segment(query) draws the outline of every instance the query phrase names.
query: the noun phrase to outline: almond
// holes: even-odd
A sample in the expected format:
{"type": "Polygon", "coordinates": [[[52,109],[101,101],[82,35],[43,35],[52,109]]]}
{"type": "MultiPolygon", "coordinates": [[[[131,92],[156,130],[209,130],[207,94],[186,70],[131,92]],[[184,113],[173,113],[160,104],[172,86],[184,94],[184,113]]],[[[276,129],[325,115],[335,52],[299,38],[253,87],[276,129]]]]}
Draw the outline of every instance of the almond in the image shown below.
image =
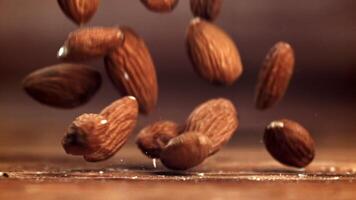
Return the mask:
{"type": "Polygon", "coordinates": [[[70,33],[68,37],[63,46],[59,49],[57,57],[64,60],[73,61],[83,61],[104,56],[112,51],[116,48],[122,45],[124,39],[124,35],[118,27],[93,27],[89,28],[82,28],[70,33]]]}
{"type": "Polygon", "coordinates": [[[256,93],[256,108],[263,110],[271,107],[279,102],[284,96],[288,87],[291,78],[293,74],[295,62],[294,52],[292,48],[288,43],[282,42],[278,42],[269,52],[266,57],[260,72],[259,77],[257,82],[256,93]]]}
{"type": "Polygon", "coordinates": [[[298,123],[291,120],[284,119],[278,120],[272,122],[266,127],[264,135],[264,142],[267,149],[270,154],[277,160],[283,164],[290,166],[295,167],[301,168],[306,166],[311,163],[315,156],[315,146],[314,141],[309,132],[303,127],[298,123]]]}
{"type": "Polygon", "coordinates": [[[141,112],[148,113],[152,111],[156,106],[158,93],[158,87],[155,67],[150,53],[143,39],[139,36],[131,29],[127,27],[122,27],[121,29],[125,37],[123,45],[117,48],[105,58],[106,69],[109,76],[114,84],[123,95],[131,95],[136,97],[139,103],[141,112]]]}
{"type": "Polygon", "coordinates": [[[68,130],[62,141],[63,147],[68,154],[77,155],[82,155],[86,161],[93,162],[102,161],[110,158],[125,144],[136,125],[138,116],[138,105],[136,99],[133,97],[125,97],[114,102],[103,110],[98,114],[84,114],[75,119],[71,125],[70,125],[68,130]]]}
{"type": "Polygon", "coordinates": [[[58,65],[50,66],[36,71],[28,75],[23,81],[23,88],[30,96],[41,103],[51,106],[61,108],[73,108],[84,104],[89,101],[101,86],[101,78],[100,73],[85,65],[71,64],[60,64],[58,65]]]}
{"type": "Polygon", "coordinates": [[[141,0],[141,1],[145,6],[147,8],[152,11],[156,12],[160,12],[162,13],[166,12],[170,12],[175,8],[179,1],[177,0],[141,0]]]}
{"type": "Polygon", "coordinates": [[[194,18],[191,22],[187,32],[186,40],[188,53],[195,69],[203,78],[210,82],[215,83],[229,85],[233,84],[240,76],[243,70],[239,52],[234,42],[222,29],[215,25],[199,18],[194,18]]]}
{"type": "Polygon", "coordinates": [[[207,136],[211,140],[212,144],[212,148],[211,153],[216,153],[224,144],[228,142],[237,129],[239,125],[239,123],[236,109],[232,102],[226,99],[220,98],[210,100],[200,105],[191,113],[186,122],[185,132],[199,132],[207,136]]]}
{"type": "Polygon", "coordinates": [[[158,121],[142,129],[139,133],[136,140],[136,143],[140,150],[146,155],[151,158],[159,158],[160,154],[162,150],[167,144],[171,139],[179,135],[181,131],[181,129],[177,123],[170,121],[158,121]]]}
{"type": "Polygon", "coordinates": [[[60,7],[67,17],[71,19],[74,22],[78,24],[82,24],[88,22],[93,16],[97,10],[99,6],[100,0],[58,0],[60,7]]]}
{"type": "Polygon", "coordinates": [[[170,140],[166,146],[161,153],[160,159],[164,166],[170,169],[177,170],[186,170],[194,167],[202,163],[208,156],[211,152],[211,148],[212,144],[208,137],[204,134],[197,132],[187,132],[176,137],[170,140]]]}
{"type": "Polygon", "coordinates": [[[220,13],[221,8],[222,6],[223,0],[190,0],[191,11],[192,11],[194,16],[196,17],[200,17],[210,21],[212,21],[216,19],[220,13]]]}

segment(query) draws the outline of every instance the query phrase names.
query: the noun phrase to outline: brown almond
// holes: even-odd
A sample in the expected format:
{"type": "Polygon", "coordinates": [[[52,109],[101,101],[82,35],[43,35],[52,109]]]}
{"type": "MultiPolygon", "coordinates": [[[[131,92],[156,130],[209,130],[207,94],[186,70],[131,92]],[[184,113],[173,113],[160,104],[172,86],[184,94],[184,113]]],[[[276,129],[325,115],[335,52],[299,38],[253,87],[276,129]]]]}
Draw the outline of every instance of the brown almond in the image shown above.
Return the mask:
{"type": "Polygon", "coordinates": [[[63,147],[68,154],[77,155],[82,155],[86,161],[93,162],[102,161],[110,158],[125,144],[136,125],[138,116],[138,105],[136,99],[133,97],[125,97],[114,102],[103,110],[100,114],[84,114],[75,119],[71,125],[70,125],[68,130],[62,141],[63,147]]]}
{"type": "Polygon", "coordinates": [[[294,167],[303,168],[311,163],[315,156],[315,146],[314,141],[309,132],[303,127],[298,123],[291,120],[284,119],[278,120],[272,122],[266,127],[264,135],[264,142],[267,149],[270,154],[277,160],[283,164],[294,167]]]}
{"type": "Polygon", "coordinates": [[[294,52],[292,48],[288,43],[284,42],[278,42],[269,52],[266,57],[262,66],[257,83],[255,100],[257,109],[264,110],[269,108],[278,103],[284,96],[286,92],[291,78],[293,74],[295,62],[294,52]]]}
{"type": "Polygon", "coordinates": [[[230,85],[234,83],[240,76],[243,70],[239,52],[233,40],[222,29],[215,25],[199,18],[194,18],[191,22],[187,32],[186,40],[188,53],[189,55],[195,70],[200,74],[200,76],[210,82],[219,84],[230,85]]]}
{"type": "Polygon", "coordinates": [[[204,134],[197,132],[187,132],[180,135],[170,140],[166,146],[161,153],[160,159],[164,166],[170,169],[177,170],[186,170],[194,167],[202,163],[208,156],[211,152],[211,148],[212,144],[208,137],[204,134]]]}
{"type": "Polygon", "coordinates": [[[163,13],[170,12],[176,7],[179,1],[177,0],[141,0],[141,1],[147,9],[151,10],[151,11],[163,13]]]}
{"type": "Polygon", "coordinates": [[[139,36],[131,29],[127,27],[121,27],[125,37],[123,45],[117,48],[105,58],[106,70],[113,83],[123,95],[130,95],[136,97],[140,106],[140,111],[147,114],[155,108],[157,101],[158,91],[158,87],[155,67],[150,53],[143,39],[139,36]]]}
{"type": "Polygon", "coordinates": [[[200,17],[207,20],[212,21],[216,19],[220,13],[221,8],[222,6],[223,0],[190,0],[190,4],[191,10],[194,16],[196,17],[200,17]]]}
{"type": "Polygon", "coordinates": [[[122,45],[124,39],[124,35],[118,27],[92,27],[90,28],[81,28],[69,34],[64,44],[59,50],[57,55],[59,59],[70,61],[84,61],[89,60],[95,58],[99,58],[104,56],[112,51],[116,48],[122,45]]]}
{"type": "Polygon", "coordinates": [[[23,81],[23,88],[30,96],[41,103],[58,108],[73,108],[84,104],[90,100],[101,86],[101,77],[100,73],[88,66],[76,64],[60,64],[57,65],[46,67],[35,71],[27,76],[23,81]]]}
{"type": "Polygon", "coordinates": [[[181,129],[177,123],[170,121],[158,121],[142,129],[139,133],[136,139],[136,143],[140,150],[147,156],[151,158],[159,158],[160,154],[162,150],[167,144],[171,139],[179,135],[181,131],[181,129]]]}
{"type": "Polygon", "coordinates": [[[211,154],[216,153],[224,144],[228,142],[237,129],[239,125],[239,123],[236,109],[232,102],[226,99],[220,98],[210,100],[200,105],[191,113],[186,122],[185,132],[199,132],[206,135],[210,139],[212,143],[212,147],[211,154]]]}
{"type": "Polygon", "coordinates": [[[77,24],[83,24],[88,22],[93,16],[97,10],[99,6],[100,0],[58,0],[60,7],[67,17],[77,24]]]}

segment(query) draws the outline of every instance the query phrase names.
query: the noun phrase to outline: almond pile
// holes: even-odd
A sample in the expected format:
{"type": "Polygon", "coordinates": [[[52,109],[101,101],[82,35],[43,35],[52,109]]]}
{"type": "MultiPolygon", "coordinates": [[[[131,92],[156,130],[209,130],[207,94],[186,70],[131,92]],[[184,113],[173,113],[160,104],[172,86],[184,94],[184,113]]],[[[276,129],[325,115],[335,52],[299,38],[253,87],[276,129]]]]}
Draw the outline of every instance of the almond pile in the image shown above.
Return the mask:
{"type": "Polygon", "coordinates": [[[62,144],[66,152],[73,155],[82,155],[84,159],[90,162],[102,161],[107,159],[114,155],[125,143],[135,127],[137,122],[138,114],[138,104],[135,98],[131,96],[125,97],[114,102],[105,108],[98,114],[84,114],[76,118],[69,127],[67,132],[62,141],[62,144]]]}
{"type": "MultiPolygon", "coordinates": [[[[62,141],[62,145],[67,154],[83,156],[86,161],[92,162],[103,161],[113,156],[126,142],[136,126],[139,113],[148,114],[154,111],[157,104],[159,91],[155,65],[150,52],[143,38],[131,28],[126,26],[104,27],[82,27],[70,33],[56,56],[66,62],[38,70],[28,75],[23,82],[23,88],[31,97],[41,103],[58,108],[74,108],[82,105],[89,101],[101,86],[101,74],[89,66],[75,63],[99,58],[104,60],[107,74],[116,88],[123,97],[109,105],[97,114],[82,114],[71,123],[62,141]]],[[[186,170],[201,164],[204,160],[218,152],[231,138],[239,126],[238,112],[232,102],[224,97],[207,101],[196,107],[182,125],[172,121],[158,121],[142,129],[136,139],[137,146],[147,157],[160,159],[163,165],[172,170],[186,170]]],[[[219,15],[224,0],[189,0],[194,18],[190,22],[186,35],[186,49],[194,69],[202,78],[211,83],[221,85],[233,85],[243,74],[243,67],[239,51],[233,39],[223,29],[213,22],[219,15]]],[[[266,128],[263,140],[267,150],[276,160],[288,166],[302,168],[311,163],[315,156],[314,140],[308,131],[297,122],[286,119],[272,121],[266,128]]],[[[278,104],[285,95],[294,71],[295,60],[293,47],[286,42],[278,42],[269,51],[262,65],[256,86],[255,104],[257,109],[265,110],[278,104]]],[[[87,23],[94,15],[99,5],[100,0],[58,0],[60,7],[66,16],[79,25],[87,23]]],[[[140,0],[151,11],[163,13],[170,12],[178,5],[178,0],[140,0]]]]}
{"type": "Polygon", "coordinates": [[[184,125],[178,126],[175,122],[165,121],[157,122],[143,129],[138,135],[136,141],[138,146],[144,154],[152,158],[159,158],[167,168],[177,170],[186,170],[196,166],[203,162],[208,157],[217,152],[224,144],[228,142],[237,129],[239,125],[237,110],[231,101],[221,98],[209,100],[195,108],[186,121],[184,125]]]}

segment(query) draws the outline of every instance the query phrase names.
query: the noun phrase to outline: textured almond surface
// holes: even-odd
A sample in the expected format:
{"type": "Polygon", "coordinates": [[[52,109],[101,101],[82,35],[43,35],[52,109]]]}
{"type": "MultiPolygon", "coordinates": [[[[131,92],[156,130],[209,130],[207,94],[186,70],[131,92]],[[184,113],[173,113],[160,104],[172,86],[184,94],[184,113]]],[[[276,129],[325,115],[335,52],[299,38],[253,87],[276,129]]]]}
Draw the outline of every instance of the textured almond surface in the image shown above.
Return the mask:
{"type": "Polygon", "coordinates": [[[92,162],[100,161],[105,160],[111,157],[125,144],[136,125],[138,116],[138,105],[136,99],[133,97],[124,97],[114,102],[103,110],[100,114],[105,120],[100,123],[108,123],[107,128],[103,133],[98,132],[96,133],[97,137],[96,138],[100,141],[102,141],[99,148],[93,153],[84,155],[85,160],[92,162]]]}
{"type": "Polygon", "coordinates": [[[69,18],[73,21],[78,24],[82,24],[88,22],[93,16],[97,10],[99,6],[100,0],[58,0],[58,2],[62,10],[68,18],[69,18]]]}
{"type": "Polygon", "coordinates": [[[278,42],[270,51],[267,55],[264,62],[260,72],[257,84],[256,93],[256,108],[263,110],[271,107],[277,103],[282,99],[285,94],[287,89],[294,70],[295,61],[294,52],[292,48],[288,43],[282,42],[278,42]]]}
{"type": "Polygon", "coordinates": [[[89,28],[81,28],[69,34],[68,38],[58,52],[58,57],[64,60],[75,61],[83,61],[94,58],[102,57],[114,50],[116,48],[122,45],[124,38],[123,34],[118,27],[91,27],[89,28]]]}
{"type": "Polygon", "coordinates": [[[105,142],[105,138],[101,136],[105,133],[108,128],[108,123],[104,123],[106,119],[101,116],[97,114],[83,114],[75,119],[69,127],[65,136],[62,140],[62,145],[66,153],[74,155],[84,155],[93,153],[99,149],[101,144],[105,142]]]}
{"type": "Polygon", "coordinates": [[[47,67],[38,70],[28,75],[23,81],[23,88],[30,96],[41,103],[51,106],[61,108],[73,108],[84,104],[89,101],[101,86],[101,78],[100,73],[85,65],[71,64],[61,64],[47,67]]]}
{"type": "Polygon", "coordinates": [[[203,18],[207,20],[212,21],[216,19],[220,13],[221,8],[222,6],[223,0],[190,0],[190,2],[191,10],[194,16],[203,18]]]}
{"type": "Polygon", "coordinates": [[[140,111],[144,113],[149,113],[155,108],[158,96],[158,87],[155,67],[150,53],[143,39],[136,34],[132,29],[126,27],[120,28],[123,31],[125,39],[122,47],[118,47],[105,58],[106,69],[109,76],[114,84],[123,95],[130,95],[136,97],[140,107],[140,111]]]}
{"type": "Polygon", "coordinates": [[[173,138],[167,145],[163,150],[160,156],[161,161],[167,168],[177,170],[186,170],[195,167],[201,163],[207,158],[210,153],[212,145],[208,137],[204,134],[197,132],[186,132],[177,137],[173,138]]]}
{"type": "Polygon", "coordinates": [[[175,8],[179,1],[177,0],[141,0],[141,1],[146,7],[147,8],[152,11],[159,12],[170,12],[175,8]]]}
{"type": "Polygon", "coordinates": [[[124,145],[137,123],[138,111],[138,105],[134,97],[125,97],[114,102],[103,110],[100,114],[84,114],[76,118],[69,127],[62,141],[62,145],[66,152],[66,153],[74,155],[80,155],[84,156],[84,159],[90,162],[102,161],[110,158],[124,145]]]}
{"type": "Polygon", "coordinates": [[[152,124],[142,129],[139,133],[136,139],[136,143],[137,145],[143,153],[149,157],[154,158],[159,158],[160,154],[162,150],[167,144],[171,139],[179,135],[181,130],[180,129],[179,125],[174,122],[170,121],[159,121],[157,122],[152,124]]]}
{"type": "Polygon", "coordinates": [[[314,140],[306,129],[296,122],[291,120],[283,119],[281,120],[274,121],[267,126],[265,130],[264,137],[264,142],[267,149],[270,154],[277,160],[283,164],[290,166],[297,167],[301,168],[306,166],[311,163],[315,156],[315,147],[314,140]]]}
{"type": "Polygon", "coordinates": [[[230,139],[237,129],[239,125],[237,111],[231,101],[221,98],[210,100],[198,106],[190,115],[186,122],[186,126],[185,131],[190,132],[190,131],[199,132],[205,134],[212,142],[212,153],[216,152],[230,139]]]}
{"type": "Polygon", "coordinates": [[[186,39],[188,53],[195,69],[203,78],[210,82],[220,84],[231,85],[239,78],[242,73],[243,69],[240,56],[237,48],[233,40],[219,27],[211,23],[195,17],[191,22],[188,28],[186,39]]]}

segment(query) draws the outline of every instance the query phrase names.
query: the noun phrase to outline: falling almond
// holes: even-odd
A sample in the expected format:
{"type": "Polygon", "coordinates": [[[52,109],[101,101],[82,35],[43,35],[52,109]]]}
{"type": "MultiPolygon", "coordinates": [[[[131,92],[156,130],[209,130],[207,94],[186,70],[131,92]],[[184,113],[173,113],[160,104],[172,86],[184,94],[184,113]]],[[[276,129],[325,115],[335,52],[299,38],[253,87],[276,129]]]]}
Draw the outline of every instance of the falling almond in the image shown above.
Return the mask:
{"type": "Polygon", "coordinates": [[[74,22],[78,24],[83,24],[88,22],[93,16],[97,10],[99,6],[100,0],[58,0],[58,5],[59,3],[60,7],[67,17],[71,19],[74,22]]]}
{"type": "Polygon", "coordinates": [[[130,28],[126,27],[122,27],[121,29],[124,35],[124,41],[123,45],[118,47],[105,58],[106,69],[109,76],[122,95],[130,95],[136,97],[140,107],[140,111],[143,113],[149,113],[156,107],[158,92],[158,87],[155,67],[150,53],[143,39],[139,36],[130,28]]]}
{"type": "Polygon", "coordinates": [[[239,53],[234,41],[219,27],[211,23],[199,18],[194,18],[189,25],[186,39],[187,43],[187,48],[190,58],[195,69],[203,78],[210,82],[227,85],[231,85],[239,78],[242,73],[243,69],[239,53]]]}

